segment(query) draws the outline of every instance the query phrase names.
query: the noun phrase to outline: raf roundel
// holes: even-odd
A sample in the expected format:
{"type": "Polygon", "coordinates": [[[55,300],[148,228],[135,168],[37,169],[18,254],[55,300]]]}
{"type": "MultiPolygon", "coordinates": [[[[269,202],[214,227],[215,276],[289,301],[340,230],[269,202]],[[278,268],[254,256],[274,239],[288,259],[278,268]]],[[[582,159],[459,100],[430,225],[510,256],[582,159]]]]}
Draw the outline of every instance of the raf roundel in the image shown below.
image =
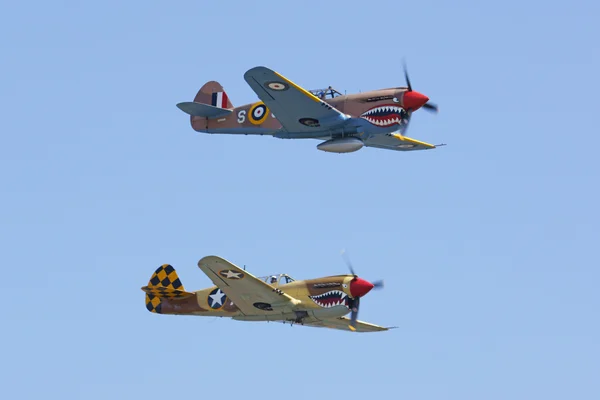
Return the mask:
{"type": "Polygon", "coordinates": [[[313,118],[301,118],[297,121],[302,124],[306,126],[316,128],[316,127],[320,127],[320,124],[318,120],[313,118]]]}
{"type": "Polygon", "coordinates": [[[269,110],[264,103],[260,102],[252,106],[249,113],[249,119],[251,123],[255,125],[259,125],[263,123],[267,118],[269,110]]]}
{"type": "Polygon", "coordinates": [[[268,81],[270,82],[265,82],[264,86],[269,89],[271,90],[278,91],[284,91],[288,89],[289,89],[289,85],[287,83],[279,81],[268,81]]]}

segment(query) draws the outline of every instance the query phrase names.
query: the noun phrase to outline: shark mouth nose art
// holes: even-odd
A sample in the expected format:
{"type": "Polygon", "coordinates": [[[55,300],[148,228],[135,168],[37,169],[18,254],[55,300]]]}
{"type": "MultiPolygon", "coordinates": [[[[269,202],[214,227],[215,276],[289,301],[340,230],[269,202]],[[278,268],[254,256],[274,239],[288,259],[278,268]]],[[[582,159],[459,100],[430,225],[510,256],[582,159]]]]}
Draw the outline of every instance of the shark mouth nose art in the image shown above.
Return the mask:
{"type": "Polygon", "coordinates": [[[361,115],[362,118],[375,125],[381,127],[387,127],[391,126],[395,124],[400,124],[405,117],[406,113],[404,109],[398,106],[389,104],[391,105],[386,105],[374,107],[370,109],[361,115]]]}
{"type": "Polygon", "coordinates": [[[338,290],[334,290],[320,295],[313,296],[309,296],[316,304],[324,308],[328,308],[340,305],[348,306],[348,299],[347,295],[343,292],[338,290]]]}

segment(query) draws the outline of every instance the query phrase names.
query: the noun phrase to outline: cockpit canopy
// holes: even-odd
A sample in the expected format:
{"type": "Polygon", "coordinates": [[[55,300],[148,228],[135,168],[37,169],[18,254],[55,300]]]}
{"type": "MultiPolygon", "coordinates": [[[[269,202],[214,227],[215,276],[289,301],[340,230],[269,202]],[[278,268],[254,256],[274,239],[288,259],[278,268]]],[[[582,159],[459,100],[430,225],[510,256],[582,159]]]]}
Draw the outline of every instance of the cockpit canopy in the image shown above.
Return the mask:
{"type": "Polygon", "coordinates": [[[268,284],[278,283],[276,284],[281,285],[282,285],[295,281],[293,278],[286,274],[274,274],[276,275],[271,275],[262,277],[258,277],[258,279],[262,280],[268,284]],[[274,278],[275,282],[271,282],[274,278]]]}
{"type": "Polygon", "coordinates": [[[330,86],[329,87],[325,89],[321,89],[309,90],[310,93],[323,100],[327,99],[331,99],[342,95],[340,92],[334,89],[330,86]]]}

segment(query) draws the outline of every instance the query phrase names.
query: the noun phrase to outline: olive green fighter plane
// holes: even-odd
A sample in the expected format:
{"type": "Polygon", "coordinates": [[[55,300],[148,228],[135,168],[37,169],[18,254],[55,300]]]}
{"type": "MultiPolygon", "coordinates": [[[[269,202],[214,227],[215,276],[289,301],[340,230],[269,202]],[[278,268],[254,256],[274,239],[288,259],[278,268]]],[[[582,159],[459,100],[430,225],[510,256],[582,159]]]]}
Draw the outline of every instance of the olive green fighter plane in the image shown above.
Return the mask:
{"type": "Polygon", "coordinates": [[[382,281],[371,283],[357,276],[349,263],[351,274],[334,276],[305,280],[295,280],[286,274],[271,275],[263,278],[255,277],[247,271],[218,256],[207,256],[198,261],[198,266],[213,282],[214,286],[194,292],[186,291],[174,268],[168,264],[161,265],[153,274],[147,286],[141,287],[145,294],[146,307],[151,313],[216,317],[227,317],[241,321],[270,321],[359,332],[385,331],[392,328],[384,327],[357,320],[360,299],[372,290],[384,286],[382,281]],[[345,317],[350,312],[350,318],[345,317]]]}
{"type": "Polygon", "coordinates": [[[211,81],[202,86],[192,102],[177,103],[178,108],[190,115],[191,126],[195,131],[213,134],[269,135],[277,138],[290,139],[316,139],[324,141],[316,146],[325,152],[346,153],[357,151],[363,146],[401,151],[435,149],[434,145],[405,136],[412,114],[420,109],[437,112],[439,107],[429,102],[428,96],[413,90],[405,67],[406,87],[397,87],[345,95],[332,88],[313,90],[306,90],[280,74],[265,67],[260,66],[248,70],[243,77],[261,101],[237,107],[233,106],[227,94],[218,82],[211,81]]]}

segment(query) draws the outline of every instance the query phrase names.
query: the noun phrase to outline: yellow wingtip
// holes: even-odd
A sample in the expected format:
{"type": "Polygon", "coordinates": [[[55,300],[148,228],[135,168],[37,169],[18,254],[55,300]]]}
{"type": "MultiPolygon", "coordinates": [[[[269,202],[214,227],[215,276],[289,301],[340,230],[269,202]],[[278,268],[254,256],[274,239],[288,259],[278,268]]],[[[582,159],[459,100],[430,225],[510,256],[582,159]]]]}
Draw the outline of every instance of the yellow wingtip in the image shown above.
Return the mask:
{"type": "Polygon", "coordinates": [[[436,148],[436,146],[432,144],[424,142],[408,137],[395,133],[393,133],[392,136],[397,139],[399,140],[408,142],[413,144],[420,145],[430,148],[436,148]]]}

